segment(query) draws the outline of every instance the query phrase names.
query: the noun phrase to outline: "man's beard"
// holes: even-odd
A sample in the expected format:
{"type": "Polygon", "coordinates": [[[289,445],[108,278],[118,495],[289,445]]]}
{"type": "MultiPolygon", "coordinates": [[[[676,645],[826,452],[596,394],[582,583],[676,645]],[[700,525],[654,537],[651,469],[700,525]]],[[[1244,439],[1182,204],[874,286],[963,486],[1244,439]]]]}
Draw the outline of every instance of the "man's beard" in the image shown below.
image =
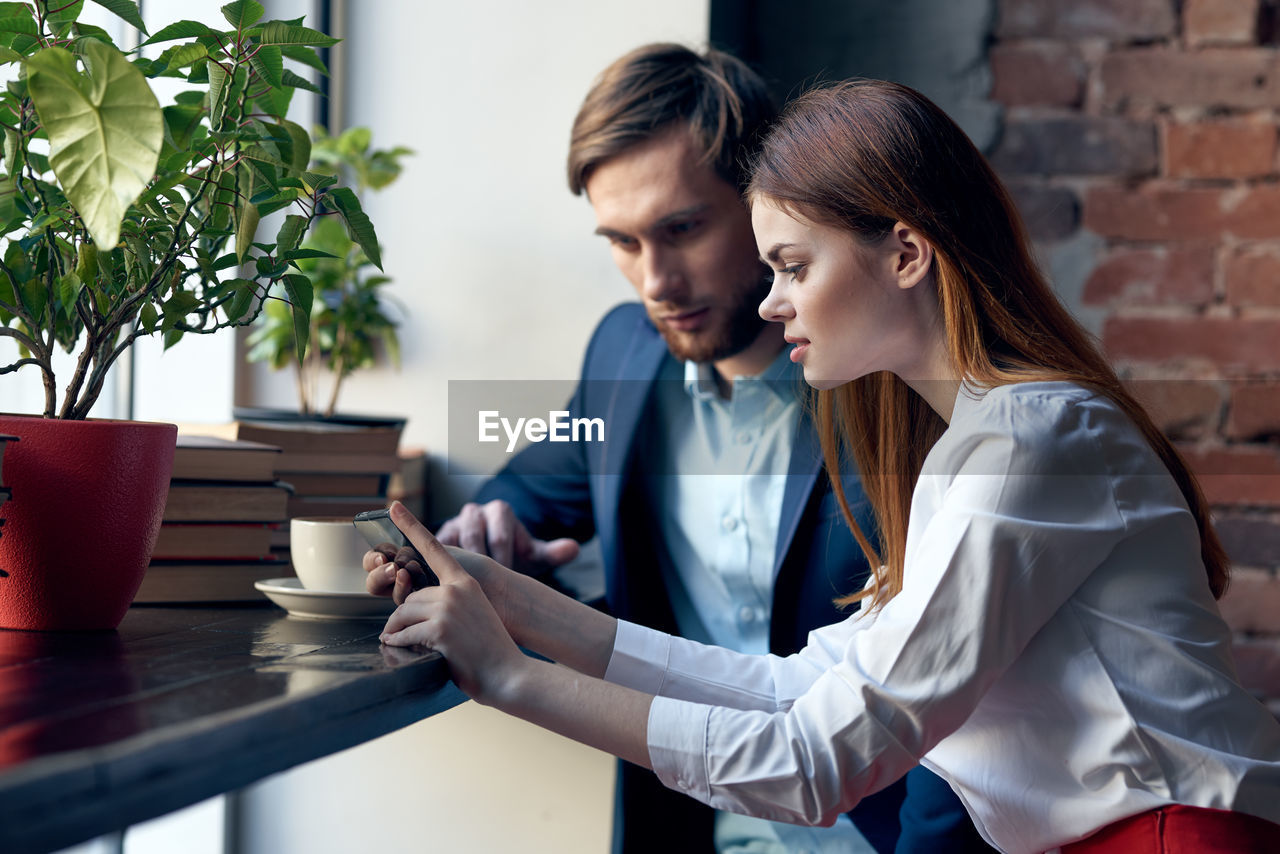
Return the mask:
{"type": "Polygon", "coordinates": [[[679,360],[700,363],[714,362],[734,356],[753,344],[768,322],[759,317],[759,306],[768,295],[771,285],[768,275],[762,275],[757,282],[739,291],[737,300],[728,307],[727,314],[721,322],[711,328],[695,333],[686,333],[671,329],[659,321],[654,321],[673,356],[679,360]]]}

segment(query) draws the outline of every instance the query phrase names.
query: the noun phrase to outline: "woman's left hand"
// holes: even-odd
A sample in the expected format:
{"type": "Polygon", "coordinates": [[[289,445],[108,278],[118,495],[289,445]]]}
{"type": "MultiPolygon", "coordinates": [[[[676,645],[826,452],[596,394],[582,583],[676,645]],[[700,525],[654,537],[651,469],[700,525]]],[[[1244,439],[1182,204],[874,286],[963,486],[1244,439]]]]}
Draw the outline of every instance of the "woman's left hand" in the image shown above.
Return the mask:
{"type": "Polygon", "coordinates": [[[392,506],[392,519],[419,551],[439,580],[440,584],[415,591],[391,615],[381,636],[382,643],[392,646],[424,645],[441,652],[449,664],[454,681],[464,693],[481,704],[492,704],[510,688],[529,660],[511,638],[479,584],[419,521],[398,503],[392,506]]]}

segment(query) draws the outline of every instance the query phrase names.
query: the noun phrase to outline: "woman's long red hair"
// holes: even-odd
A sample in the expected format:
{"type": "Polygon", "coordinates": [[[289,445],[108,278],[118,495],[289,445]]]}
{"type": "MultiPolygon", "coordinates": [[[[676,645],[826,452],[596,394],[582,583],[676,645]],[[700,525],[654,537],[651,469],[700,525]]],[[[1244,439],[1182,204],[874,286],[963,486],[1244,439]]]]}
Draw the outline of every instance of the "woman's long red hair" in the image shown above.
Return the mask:
{"type": "MultiPolygon", "coordinates": [[[[961,129],[931,101],[908,87],[883,81],[855,80],[811,91],[790,103],[756,155],[747,197],[766,200],[812,221],[848,229],[867,244],[877,243],[898,220],[918,230],[934,248],[934,271],[950,356],[959,374],[980,388],[1034,380],[1063,380],[1091,388],[1114,401],[1138,427],[1174,477],[1199,527],[1203,562],[1214,597],[1222,596],[1228,581],[1228,560],[1210,520],[1208,503],[1183,458],[1121,382],[1091,337],[1061,304],[1034,263],[1025,229],[1003,185],[961,129]]],[[[870,597],[870,607],[881,605],[901,590],[911,497],[924,459],[947,425],[920,396],[894,375],[882,371],[818,394],[815,408],[825,463],[845,518],[875,571],[871,587],[838,599],[843,606],[870,597]],[[856,462],[879,525],[879,550],[856,525],[840,483],[840,464],[851,457],[856,462]]]]}

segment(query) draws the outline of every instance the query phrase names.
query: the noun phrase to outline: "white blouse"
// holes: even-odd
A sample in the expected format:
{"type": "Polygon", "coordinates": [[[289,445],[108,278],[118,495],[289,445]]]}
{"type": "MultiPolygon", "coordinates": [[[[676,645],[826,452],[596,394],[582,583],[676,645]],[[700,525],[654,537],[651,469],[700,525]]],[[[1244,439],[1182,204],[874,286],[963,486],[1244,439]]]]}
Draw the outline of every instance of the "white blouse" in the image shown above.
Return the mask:
{"type": "Polygon", "coordinates": [[[789,657],[742,655],[620,622],[606,679],[655,694],[648,722],[649,757],[663,782],[717,808],[799,823],[825,824],[921,762],[951,783],[987,840],[1007,852],[1044,852],[1127,816],[1169,803],[1238,810],[1280,823],[1280,724],[1235,678],[1227,630],[1208,588],[1196,525],[1174,481],[1133,423],[1107,398],[1068,383],[1025,383],[959,394],[950,426],[928,456],[913,496],[902,592],[881,609],[812,632],[804,651],[789,657]]]}

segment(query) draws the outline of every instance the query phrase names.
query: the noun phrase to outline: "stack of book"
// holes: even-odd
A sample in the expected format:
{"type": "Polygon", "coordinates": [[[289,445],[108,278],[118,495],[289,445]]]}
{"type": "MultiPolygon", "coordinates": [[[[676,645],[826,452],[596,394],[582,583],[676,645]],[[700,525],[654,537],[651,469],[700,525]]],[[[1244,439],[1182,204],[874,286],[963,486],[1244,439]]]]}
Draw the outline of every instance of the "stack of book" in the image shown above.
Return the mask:
{"type": "Polygon", "coordinates": [[[217,437],[179,434],[168,499],[153,556],[135,603],[256,601],[262,598],[252,585],[258,580],[292,575],[288,560],[272,552],[272,539],[286,520],[290,489],[276,478],[276,466],[281,453],[280,448],[256,442],[227,440],[217,437]]]}
{"type": "MultiPolygon", "coordinates": [[[[402,469],[397,450],[405,421],[384,419],[325,421],[310,421],[280,413],[274,418],[260,412],[251,417],[240,417],[226,424],[180,425],[180,433],[200,432],[230,440],[264,443],[281,449],[275,464],[275,476],[291,487],[285,517],[350,517],[361,511],[385,507],[390,476],[402,469]]],[[[272,543],[277,553],[284,554],[288,544],[286,525],[275,533],[272,543]]]]}
{"type": "Polygon", "coordinates": [[[387,487],[387,503],[397,500],[404,504],[417,518],[430,523],[429,456],[423,449],[400,449],[400,465],[398,471],[392,474],[387,487]]]}

